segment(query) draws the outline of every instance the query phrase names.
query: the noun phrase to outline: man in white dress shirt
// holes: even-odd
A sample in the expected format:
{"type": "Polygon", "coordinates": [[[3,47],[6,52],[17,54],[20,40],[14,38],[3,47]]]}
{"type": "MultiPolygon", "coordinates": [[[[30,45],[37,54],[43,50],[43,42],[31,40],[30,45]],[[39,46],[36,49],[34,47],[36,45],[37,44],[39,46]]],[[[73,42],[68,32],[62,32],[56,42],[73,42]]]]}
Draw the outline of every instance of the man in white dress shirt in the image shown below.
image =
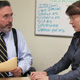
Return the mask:
{"type": "MultiPolygon", "coordinates": [[[[8,60],[14,57],[16,57],[16,50],[15,46],[14,39],[12,31],[12,27],[13,17],[12,18],[13,14],[9,1],[0,1],[0,32],[4,32],[5,34],[3,38],[6,44],[7,50],[7,52],[8,60]]],[[[17,77],[21,76],[22,72],[24,74],[26,72],[30,69],[32,62],[32,56],[27,45],[25,40],[21,32],[17,30],[16,29],[17,34],[18,44],[18,66],[14,71],[13,69],[10,73],[9,71],[9,76],[12,76],[17,77]]]]}

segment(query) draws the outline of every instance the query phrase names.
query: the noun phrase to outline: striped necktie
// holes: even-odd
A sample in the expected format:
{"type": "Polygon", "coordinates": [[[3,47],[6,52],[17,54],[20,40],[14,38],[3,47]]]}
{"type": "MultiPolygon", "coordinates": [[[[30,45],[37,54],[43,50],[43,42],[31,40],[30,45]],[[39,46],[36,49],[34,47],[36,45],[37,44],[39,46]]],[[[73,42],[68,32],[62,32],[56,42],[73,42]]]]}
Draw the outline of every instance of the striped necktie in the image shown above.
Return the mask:
{"type": "MultiPolygon", "coordinates": [[[[4,41],[3,36],[6,34],[2,32],[0,34],[1,38],[0,36],[0,63],[3,62],[7,61],[8,60],[7,53],[6,45],[4,41]]],[[[8,72],[0,72],[0,78],[2,78],[9,77],[9,76],[8,72]]],[[[6,66],[6,65],[5,64],[5,66],[6,66]]]]}

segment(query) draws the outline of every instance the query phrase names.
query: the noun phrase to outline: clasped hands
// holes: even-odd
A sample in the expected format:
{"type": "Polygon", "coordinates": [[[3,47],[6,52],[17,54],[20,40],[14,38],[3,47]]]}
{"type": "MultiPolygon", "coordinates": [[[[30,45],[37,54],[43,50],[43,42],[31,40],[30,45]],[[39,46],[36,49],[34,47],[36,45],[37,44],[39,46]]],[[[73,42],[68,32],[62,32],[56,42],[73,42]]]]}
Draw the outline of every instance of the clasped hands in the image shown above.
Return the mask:
{"type": "Polygon", "coordinates": [[[31,72],[30,76],[31,80],[49,80],[49,77],[48,77],[46,72],[44,71],[40,72],[42,71],[38,71],[36,72],[31,72]]]}

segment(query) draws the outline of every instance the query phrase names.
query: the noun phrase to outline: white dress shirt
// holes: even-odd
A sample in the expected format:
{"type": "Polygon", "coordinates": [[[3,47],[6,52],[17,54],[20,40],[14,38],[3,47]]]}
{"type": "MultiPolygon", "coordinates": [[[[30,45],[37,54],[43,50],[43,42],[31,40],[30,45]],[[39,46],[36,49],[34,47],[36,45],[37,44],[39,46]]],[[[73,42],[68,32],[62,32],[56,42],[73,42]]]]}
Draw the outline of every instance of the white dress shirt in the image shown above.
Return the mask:
{"type": "MultiPolygon", "coordinates": [[[[31,68],[32,60],[32,56],[26,42],[21,32],[17,30],[16,29],[17,33],[18,45],[18,67],[21,67],[23,71],[23,73],[24,73],[29,70],[30,66],[31,68]]],[[[13,34],[12,30],[8,32],[7,32],[5,36],[4,35],[4,40],[6,44],[7,50],[8,60],[9,60],[14,57],[16,57],[17,52],[16,54],[16,48],[14,42],[13,34]]],[[[12,76],[12,74],[13,73],[9,72],[9,76],[12,76]]]]}

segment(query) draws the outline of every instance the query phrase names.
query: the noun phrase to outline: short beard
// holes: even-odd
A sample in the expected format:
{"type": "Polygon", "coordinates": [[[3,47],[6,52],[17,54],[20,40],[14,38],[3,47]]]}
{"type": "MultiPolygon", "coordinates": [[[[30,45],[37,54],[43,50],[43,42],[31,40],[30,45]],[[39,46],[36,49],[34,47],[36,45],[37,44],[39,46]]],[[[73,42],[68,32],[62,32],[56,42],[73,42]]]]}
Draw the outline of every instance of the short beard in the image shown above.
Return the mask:
{"type": "Polygon", "coordinates": [[[13,28],[11,27],[7,28],[4,28],[3,31],[4,33],[8,32],[13,28]]]}
{"type": "Polygon", "coordinates": [[[13,27],[2,27],[4,28],[0,28],[0,31],[5,33],[10,31],[12,28],[13,27]]]}
{"type": "Polygon", "coordinates": [[[12,29],[12,23],[10,21],[10,23],[4,26],[2,26],[0,27],[0,31],[5,33],[10,31],[12,29]],[[7,26],[11,26],[11,27],[7,27],[7,26]]]}

